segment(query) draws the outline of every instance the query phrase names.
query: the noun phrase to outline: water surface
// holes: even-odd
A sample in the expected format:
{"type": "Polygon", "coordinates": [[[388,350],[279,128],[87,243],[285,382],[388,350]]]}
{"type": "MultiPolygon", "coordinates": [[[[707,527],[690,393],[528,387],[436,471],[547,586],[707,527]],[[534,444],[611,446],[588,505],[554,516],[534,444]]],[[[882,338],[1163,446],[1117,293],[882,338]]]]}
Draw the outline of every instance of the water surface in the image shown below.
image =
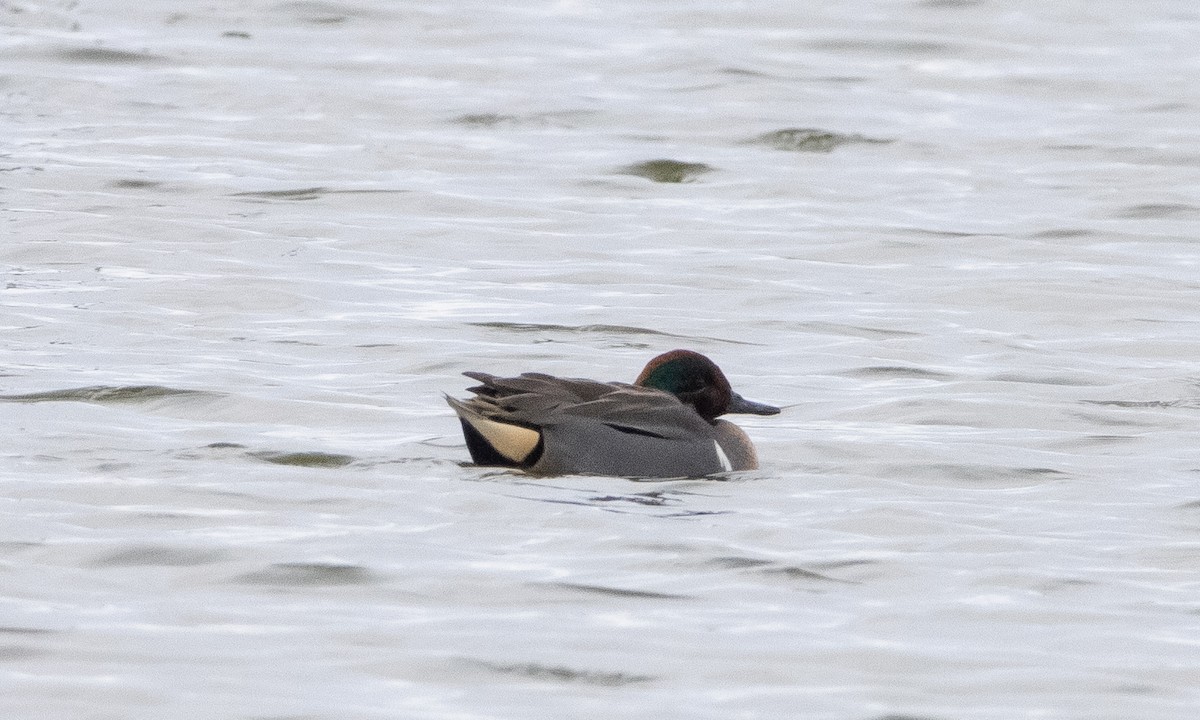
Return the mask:
{"type": "Polygon", "coordinates": [[[6,718],[810,718],[836,720],[1182,719],[1200,707],[1200,456],[1195,439],[1200,397],[1196,178],[1199,10],[1182,0],[1142,3],[846,2],[823,8],[785,3],[490,3],[288,2],[206,7],[116,1],[12,4],[0,85],[3,350],[0,365],[0,705],[6,718]],[[788,407],[780,417],[739,419],[758,445],[762,469],[725,478],[647,482],[616,478],[536,478],[472,467],[442,392],[462,394],[464,369],[632,379],[650,356],[681,346],[710,354],[746,396],[788,407]]]}

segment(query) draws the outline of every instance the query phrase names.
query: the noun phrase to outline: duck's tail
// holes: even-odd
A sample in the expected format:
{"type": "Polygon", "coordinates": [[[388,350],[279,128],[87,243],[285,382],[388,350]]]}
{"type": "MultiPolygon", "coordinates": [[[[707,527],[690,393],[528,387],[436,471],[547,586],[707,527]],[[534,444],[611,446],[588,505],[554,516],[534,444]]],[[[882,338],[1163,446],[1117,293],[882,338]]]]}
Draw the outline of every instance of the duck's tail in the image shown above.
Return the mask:
{"type": "Polygon", "coordinates": [[[445,394],[446,400],[459,417],[470,454],[476,464],[488,466],[500,466],[524,468],[533,464],[539,456],[542,445],[542,434],[539,430],[522,425],[506,422],[483,414],[468,401],[464,402],[445,394]]]}

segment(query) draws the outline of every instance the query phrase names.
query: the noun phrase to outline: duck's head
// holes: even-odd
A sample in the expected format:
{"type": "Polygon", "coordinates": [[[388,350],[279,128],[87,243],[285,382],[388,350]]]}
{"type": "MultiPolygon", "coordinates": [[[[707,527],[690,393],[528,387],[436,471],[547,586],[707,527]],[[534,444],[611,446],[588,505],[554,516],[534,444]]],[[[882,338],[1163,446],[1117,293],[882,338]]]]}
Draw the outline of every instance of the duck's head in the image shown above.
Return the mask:
{"type": "Polygon", "coordinates": [[[772,415],[780,412],[779,408],[745,399],[733,391],[728,381],[718,366],[705,356],[691,350],[674,350],[652,358],[635,381],[636,385],[658,389],[675,395],[683,402],[694,407],[697,413],[710,422],[725,413],[743,413],[763,415],[772,415]]]}

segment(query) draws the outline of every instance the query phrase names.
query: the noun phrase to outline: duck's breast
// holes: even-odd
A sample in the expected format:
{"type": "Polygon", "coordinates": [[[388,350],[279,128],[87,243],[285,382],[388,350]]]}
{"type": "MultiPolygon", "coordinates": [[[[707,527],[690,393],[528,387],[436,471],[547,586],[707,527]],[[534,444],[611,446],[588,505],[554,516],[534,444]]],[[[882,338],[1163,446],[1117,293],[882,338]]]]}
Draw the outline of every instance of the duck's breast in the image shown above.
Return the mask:
{"type": "Polygon", "coordinates": [[[739,426],[724,420],[717,420],[714,425],[714,438],[727,458],[730,470],[752,470],[758,468],[758,461],[756,451],[748,435],[739,426]]]}

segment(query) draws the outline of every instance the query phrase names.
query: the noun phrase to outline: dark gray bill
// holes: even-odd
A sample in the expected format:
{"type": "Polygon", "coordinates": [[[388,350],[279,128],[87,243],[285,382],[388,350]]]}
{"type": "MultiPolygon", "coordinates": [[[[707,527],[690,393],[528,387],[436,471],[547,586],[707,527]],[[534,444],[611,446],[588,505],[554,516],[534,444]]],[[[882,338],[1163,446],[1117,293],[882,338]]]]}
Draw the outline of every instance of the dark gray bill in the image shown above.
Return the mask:
{"type": "Polygon", "coordinates": [[[781,412],[780,408],[762,403],[747,400],[735,392],[732,394],[727,413],[736,413],[766,415],[773,415],[781,412]]]}

